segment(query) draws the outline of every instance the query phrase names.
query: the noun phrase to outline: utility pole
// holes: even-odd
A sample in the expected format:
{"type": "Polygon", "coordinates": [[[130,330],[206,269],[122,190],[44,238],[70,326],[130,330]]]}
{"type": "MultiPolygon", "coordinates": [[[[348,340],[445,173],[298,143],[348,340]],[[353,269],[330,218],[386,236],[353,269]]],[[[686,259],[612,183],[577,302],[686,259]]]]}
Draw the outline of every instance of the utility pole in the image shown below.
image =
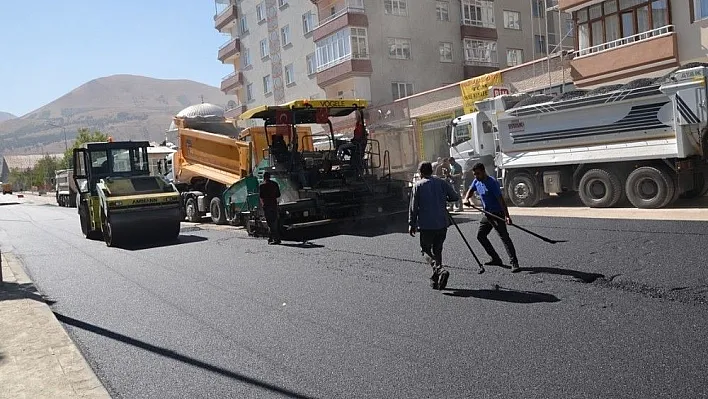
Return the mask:
{"type": "Polygon", "coordinates": [[[64,126],[60,126],[49,122],[48,123],[49,126],[61,128],[63,132],[65,145],[65,154],[68,150],[68,145],[66,132],[66,128],[64,126]]]}

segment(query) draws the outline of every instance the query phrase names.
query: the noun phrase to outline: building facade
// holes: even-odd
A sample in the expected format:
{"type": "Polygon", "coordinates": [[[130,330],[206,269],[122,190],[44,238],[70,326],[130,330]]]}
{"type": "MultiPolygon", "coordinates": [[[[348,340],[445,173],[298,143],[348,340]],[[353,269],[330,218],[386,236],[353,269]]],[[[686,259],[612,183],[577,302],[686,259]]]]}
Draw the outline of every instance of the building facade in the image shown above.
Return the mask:
{"type": "Polygon", "coordinates": [[[214,19],[216,29],[227,37],[218,52],[218,60],[225,64],[233,65],[234,71],[222,79],[221,89],[224,93],[234,95],[234,101],[227,111],[227,116],[234,117],[251,107],[260,105],[281,103],[300,98],[322,97],[325,93],[317,84],[314,72],[305,55],[314,52],[313,30],[317,23],[316,7],[310,1],[298,0],[215,0],[216,12],[214,19]]]}
{"type": "Polygon", "coordinates": [[[326,97],[331,98],[365,98],[375,106],[493,71],[517,65],[574,47],[571,16],[559,12],[556,0],[237,0],[215,0],[217,6],[215,20],[216,29],[229,36],[217,55],[220,61],[234,66],[234,72],[223,78],[221,88],[226,93],[235,95],[235,110],[229,116],[239,113],[251,106],[286,102],[296,98],[326,97]]]}
{"type": "Polygon", "coordinates": [[[384,104],[413,94],[543,57],[574,45],[572,24],[569,15],[560,13],[554,1],[532,0],[423,0],[311,0],[317,7],[319,22],[313,36],[316,46],[315,57],[317,81],[329,97],[357,97],[369,99],[373,105],[384,104]]]}
{"type": "Polygon", "coordinates": [[[624,83],[639,78],[661,76],[680,65],[692,62],[707,62],[708,36],[705,28],[708,21],[708,0],[559,0],[559,9],[571,14],[575,25],[576,51],[571,62],[571,74],[577,87],[590,88],[611,83],[624,83]]]}

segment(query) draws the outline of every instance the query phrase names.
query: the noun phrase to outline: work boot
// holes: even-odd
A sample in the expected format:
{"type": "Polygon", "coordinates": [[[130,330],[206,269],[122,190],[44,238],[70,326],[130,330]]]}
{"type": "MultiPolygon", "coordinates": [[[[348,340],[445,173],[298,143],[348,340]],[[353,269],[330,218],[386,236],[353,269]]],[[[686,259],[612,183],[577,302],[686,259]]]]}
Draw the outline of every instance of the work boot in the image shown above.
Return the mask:
{"type": "Polygon", "coordinates": [[[434,267],[432,276],[430,278],[430,284],[432,288],[437,290],[439,285],[440,273],[440,268],[434,267]]]}
{"type": "Polygon", "coordinates": [[[449,272],[440,268],[440,270],[437,289],[440,290],[444,290],[446,287],[448,280],[449,276],[449,272]]]}
{"type": "Polygon", "coordinates": [[[516,273],[520,271],[520,269],[518,261],[512,261],[511,264],[511,271],[512,273],[516,273]]]}

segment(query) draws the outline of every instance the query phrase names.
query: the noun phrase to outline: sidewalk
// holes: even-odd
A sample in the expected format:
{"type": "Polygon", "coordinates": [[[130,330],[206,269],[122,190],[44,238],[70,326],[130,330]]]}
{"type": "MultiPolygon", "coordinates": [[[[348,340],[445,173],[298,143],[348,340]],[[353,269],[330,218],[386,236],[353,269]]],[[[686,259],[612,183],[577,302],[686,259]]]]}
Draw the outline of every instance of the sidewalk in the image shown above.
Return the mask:
{"type": "Polygon", "coordinates": [[[3,282],[0,286],[0,398],[111,398],[107,392],[51,310],[22,269],[19,261],[10,253],[2,253],[2,270],[3,282]]]}

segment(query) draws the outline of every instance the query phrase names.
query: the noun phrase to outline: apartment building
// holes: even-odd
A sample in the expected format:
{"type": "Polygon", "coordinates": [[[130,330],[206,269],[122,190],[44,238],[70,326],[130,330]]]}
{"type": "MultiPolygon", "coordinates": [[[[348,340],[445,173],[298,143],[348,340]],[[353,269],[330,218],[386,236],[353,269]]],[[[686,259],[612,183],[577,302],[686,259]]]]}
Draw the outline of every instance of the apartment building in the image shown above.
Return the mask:
{"type": "Polygon", "coordinates": [[[313,30],[317,23],[316,7],[308,0],[215,0],[216,10],[214,20],[216,29],[227,37],[224,43],[218,52],[218,60],[225,64],[233,65],[234,71],[221,80],[221,89],[224,93],[234,95],[234,108],[227,111],[227,115],[233,117],[254,106],[283,103],[299,98],[324,97],[324,90],[318,86],[313,67],[304,55],[314,52],[313,30]]]}
{"type": "Polygon", "coordinates": [[[589,88],[611,83],[625,83],[637,78],[661,76],[678,66],[691,62],[707,62],[708,34],[705,27],[708,23],[708,0],[559,0],[559,9],[571,14],[576,27],[576,51],[571,63],[571,73],[577,88],[589,88]]]}
{"type": "Polygon", "coordinates": [[[251,106],[286,102],[298,98],[326,97],[331,98],[354,97],[367,99],[374,106],[493,71],[521,64],[573,46],[571,16],[558,12],[557,0],[216,0],[215,28],[229,37],[219,50],[218,58],[222,63],[234,65],[234,72],[223,78],[220,88],[226,93],[235,95],[236,109],[229,112],[233,117],[251,106]]]}
{"type": "Polygon", "coordinates": [[[523,63],[572,46],[572,22],[569,15],[558,12],[556,1],[530,0],[310,0],[317,5],[319,23],[313,35],[317,51],[307,56],[315,60],[317,84],[325,90],[328,97],[358,97],[370,99],[374,106],[465,79],[523,63]]]}

